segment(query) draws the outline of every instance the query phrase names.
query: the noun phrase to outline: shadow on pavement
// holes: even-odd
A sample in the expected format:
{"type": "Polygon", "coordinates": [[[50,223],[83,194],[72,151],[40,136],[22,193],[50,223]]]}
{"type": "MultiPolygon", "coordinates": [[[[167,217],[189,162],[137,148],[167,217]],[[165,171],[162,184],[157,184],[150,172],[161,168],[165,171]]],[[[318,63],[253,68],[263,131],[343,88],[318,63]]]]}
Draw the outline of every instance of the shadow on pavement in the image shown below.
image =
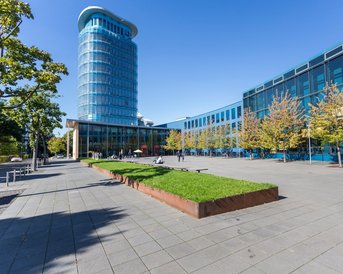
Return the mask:
{"type": "Polygon", "coordinates": [[[110,208],[104,208],[106,209],[92,210],[73,213],[65,212],[59,212],[23,218],[18,217],[0,220],[0,273],[40,273],[51,270],[56,271],[57,269],[62,272],[76,271],[75,264],[75,255],[77,252],[78,260],[85,260],[94,259],[96,255],[95,250],[102,248],[100,242],[113,241],[121,237],[121,233],[113,224],[118,220],[126,216],[122,209],[110,208]]]}
{"type": "Polygon", "coordinates": [[[77,190],[95,187],[104,186],[116,186],[121,185],[121,183],[113,180],[105,179],[107,180],[101,180],[100,182],[96,183],[91,183],[84,186],[77,187],[64,189],[56,190],[52,191],[40,192],[30,194],[26,194],[20,196],[22,197],[29,196],[33,196],[47,194],[52,193],[63,192],[68,191],[77,190]]]}
{"type": "Polygon", "coordinates": [[[57,176],[62,175],[62,173],[52,173],[46,174],[42,173],[38,174],[36,173],[32,173],[29,175],[18,177],[18,180],[22,181],[29,180],[43,179],[57,176]]]}

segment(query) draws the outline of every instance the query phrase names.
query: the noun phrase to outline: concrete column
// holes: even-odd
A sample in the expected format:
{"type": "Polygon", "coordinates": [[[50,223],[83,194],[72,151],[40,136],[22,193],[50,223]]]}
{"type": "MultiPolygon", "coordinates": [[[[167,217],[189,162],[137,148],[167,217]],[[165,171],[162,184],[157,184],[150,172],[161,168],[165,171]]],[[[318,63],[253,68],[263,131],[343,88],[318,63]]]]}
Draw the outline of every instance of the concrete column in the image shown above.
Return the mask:
{"type": "Polygon", "coordinates": [[[67,129],[67,159],[70,159],[69,155],[70,153],[69,148],[70,150],[70,145],[69,134],[69,132],[70,134],[69,129],[67,129]]]}
{"type": "Polygon", "coordinates": [[[73,130],[73,159],[76,160],[78,159],[79,155],[79,123],[75,123],[73,130]]]}

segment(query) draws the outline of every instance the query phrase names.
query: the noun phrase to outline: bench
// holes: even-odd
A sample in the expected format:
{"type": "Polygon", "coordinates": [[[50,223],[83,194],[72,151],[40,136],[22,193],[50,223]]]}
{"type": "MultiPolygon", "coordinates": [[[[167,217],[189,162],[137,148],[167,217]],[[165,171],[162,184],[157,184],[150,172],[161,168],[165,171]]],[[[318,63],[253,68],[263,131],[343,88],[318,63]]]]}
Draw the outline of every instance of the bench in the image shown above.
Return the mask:
{"type": "Polygon", "coordinates": [[[195,169],[195,171],[197,171],[199,173],[202,171],[208,170],[208,168],[198,168],[200,169],[195,169]]]}

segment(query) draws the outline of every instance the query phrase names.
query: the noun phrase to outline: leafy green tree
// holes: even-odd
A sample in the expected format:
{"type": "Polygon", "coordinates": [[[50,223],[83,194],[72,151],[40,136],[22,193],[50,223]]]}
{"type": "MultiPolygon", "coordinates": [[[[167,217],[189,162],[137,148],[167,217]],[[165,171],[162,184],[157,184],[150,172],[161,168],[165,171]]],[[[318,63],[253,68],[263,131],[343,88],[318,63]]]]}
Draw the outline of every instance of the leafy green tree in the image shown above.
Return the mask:
{"type": "Polygon", "coordinates": [[[207,148],[207,131],[206,129],[202,129],[199,134],[198,136],[198,140],[197,143],[196,148],[200,150],[203,150],[207,148]]]}
{"type": "Polygon", "coordinates": [[[292,98],[287,92],[282,96],[275,96],[271,106],[269,106],[269,113],[262,122],[261,127],[261,145],[265,148],[283,151],[283,159],[286,163],[286,154],[288,149],[292,148],[296,148],[301,141],[301,130],[304,124],[303,117],[303,111],[300,107],[300,103],[296,98],[292,98]]]}
{"type": "Polygon", "coordinates": [[[25,45],[17,38],[20,30],[20,26],[24,18],[33,19],[29,4],[16,0],[0,0],[0,99],[7,100],[11,98],[18,98],[16,105],[12,103],[2,106],[3,109],[10,108],[16,108],[24,104],[34,95],[48,91],[57,93],[56,84],[60,82],[62,74],[67,74],[67,69],[63,64],[54,62],[48,52],[41,50],[34,46],[29,47],[25,45]]]}
{"type": "MultiPolygon", "coordinates": [[[[21,126],[27,126],[29,133],[30,145],[33,152],[33,158],[32,165],[35,171],[37,167],[38,145],[40,138],[42,139],[44,148],[45,146],[45,139],[52,133],[55,128],[62,128],[61,121],[62,123],[62,116],[67,115],[59,109],[59,105],[51,100],[55,96],[53,92],[37,93],[28,99],[25,104],[21,104],[21,99],[16,97],[10,99],[9,104],[10,108],[7,111],[8,115],[21,126]],[[10,107],[12,106],[17,106],[16,109],[10,107]]],[[[44,150],[45,157],[47,153],[44,150]]]]}
{"type": "Polygon", "coordinates": [[[184,148],[188,150],[196,148],[195,147],[195,139],[194,132],[190,131],[186,133],[185,132],[184,144],[184,148]]]}
{"type": "Polygon", "coordinates": [[[327,85],[324,89],[324,98],[316,105],[311,105],[310,111],[311,115],[310,120],[311,132],[313,136],[320,139],[324,142],[335,146],[337,150],[337,154],[338,158],[339,166],[342,167],[342,164],[340,147],[343,143],[343,92],[339,90],[335,84],[327,85]]]}
{"type": "Polygon", "coordinates": [[[0,139],[0,155],[4,155],[8,156],[13,155],[18,155],[19,153],[20,147],[20,143],[12,136],[1,136],[0,139]]]}
{"type": "Polygon", "coordinates": [[[47,143],[48,143],[48,147],[49,151],[53,154],[64,153],[66,152],[66,146],[65,139],[64,139],[60,137],[53,137],[49,139],[47,143]]]}
{"type": "Polygon", "coordinates": [[[175,151],[175,150],[179,150],[182,148],[181,139],[181,134],[179,131],[175,130],[170,130],[168,137],[166,139],[166,144],[164,147],[164,149],[168,150],[172,150],[174,155],[175,151]]]}
{"type": "Polygon", "coordinates": [[[260,121],[253,112],[251,112],[249,108],[248,108],[244,110],[244,114],[243,125],[239,133],[240,147],[241,147],[249,151],[250,156],[250,160],[252,160],[252,150],[260,147],[260,131],[261,123],[260,121]]]}

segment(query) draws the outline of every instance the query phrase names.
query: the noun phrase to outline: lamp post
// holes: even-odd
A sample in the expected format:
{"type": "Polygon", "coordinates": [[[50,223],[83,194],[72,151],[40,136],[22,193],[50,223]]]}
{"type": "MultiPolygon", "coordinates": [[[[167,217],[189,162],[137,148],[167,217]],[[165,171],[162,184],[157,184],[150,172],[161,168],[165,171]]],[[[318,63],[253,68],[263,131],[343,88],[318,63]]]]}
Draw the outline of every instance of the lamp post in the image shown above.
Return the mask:
{"type": "Polygon", "coordinates": [[[311,131],[310,126],[310,122],[309,120],[307,124],[308,130],[308,144],[309,152],[309,156],[310,166],[312,163],[312,159],[311,144],[311,134],[310,129],[311,131]]]}

